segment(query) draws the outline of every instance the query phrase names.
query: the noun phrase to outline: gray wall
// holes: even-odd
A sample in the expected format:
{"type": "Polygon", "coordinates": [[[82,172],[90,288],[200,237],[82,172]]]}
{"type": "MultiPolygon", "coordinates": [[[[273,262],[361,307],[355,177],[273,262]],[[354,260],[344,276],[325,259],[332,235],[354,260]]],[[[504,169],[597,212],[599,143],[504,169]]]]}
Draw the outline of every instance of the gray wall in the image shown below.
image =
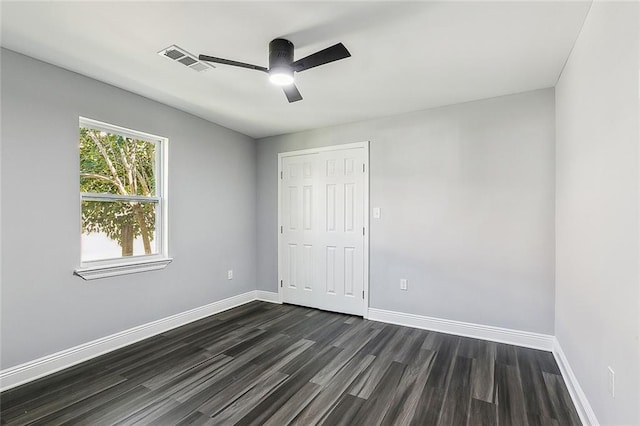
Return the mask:
{"type": "Polygon", "coordinates": [[[555,334],[600,423],[604,425],[640,425],[640,289],[638,272],[639,202],[639,108],[638,65],[640,6],[636,3],[594,2],[575,46],[556,88],[557,128],[557,166],[556,170],[557,196],[556,321],[555,334]],[[608,394],[607,371],[609,365],[616,371],[616,393],[614,399],[608,394]]]}
{"type": "Polygon", "coordinates": [[[2,149],[1,178],[2,216],[1,220],[2,240],[1,368],[5,368],[145,323],[255,289],[256,265],[255,253],[256,207],[255,141],[248,137],[147,99],[79,75],[2,49],[1,73],[2,83],[2,149]],[[169,141],[169,253],[175,260],[164,270],[86,282],[71,274],[80,261],[80,230],[78,159],[78,116],[83,116],[167,137],[169,141]],[[236,277],[231,282],[226,279],[226,269],[233,269],[236,277]]]}
{"type": "Polygon", "coordinates": [[[277,292],[277,153],[313,147],[370,140],[370,207],[382,207],[382,219],[370,219],[370,307],[550,334],[554,331],[554,89],[542,90],[369,121],[258,140],[258,288],[277,292]],[[399,291],[399,278],[409,279],[409,292],[399,291]]]}

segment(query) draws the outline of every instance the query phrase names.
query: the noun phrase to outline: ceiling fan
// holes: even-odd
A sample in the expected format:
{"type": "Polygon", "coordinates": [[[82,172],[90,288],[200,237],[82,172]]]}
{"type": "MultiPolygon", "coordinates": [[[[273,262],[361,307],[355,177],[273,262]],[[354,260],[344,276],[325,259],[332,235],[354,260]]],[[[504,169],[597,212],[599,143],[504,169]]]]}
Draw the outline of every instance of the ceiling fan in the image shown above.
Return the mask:
{"type": "Polygon", "coordinates": [[[293,72],[301,72],[322,65],[346,58],[351,57],[350,53],[342,43],[339,43],[298,60],[294,62],[294,47],[293,43],[286,39],[278,38],[273,40],[269,44],[269,68],[251,64],[204,55],[199,55],[199,60],[246,68],[264,72],[269,74],[269,78],[272,83],[282,87],[287,98],[290,103],[298,101],[303,99],[294,82],[293,72]]]}

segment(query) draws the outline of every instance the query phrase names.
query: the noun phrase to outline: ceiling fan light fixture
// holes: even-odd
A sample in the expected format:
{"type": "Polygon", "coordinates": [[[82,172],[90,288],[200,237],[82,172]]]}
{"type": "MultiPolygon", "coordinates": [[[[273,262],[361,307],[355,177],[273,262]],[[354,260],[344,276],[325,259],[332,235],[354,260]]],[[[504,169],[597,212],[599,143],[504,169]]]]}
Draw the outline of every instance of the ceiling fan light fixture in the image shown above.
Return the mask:
{"type": "Polygon", "coordinates": [[[290,85],[294,83],[293,72],[291,69],[285,68],[276,68],[269,70],[269,78],[270,82],[276,85],[281,86],[285,86],[290,85]]]}
{"type": "Polygon", "coordinates": [[[350,57],[350,53],[342,43],[338,43],[322,50],[314,53],[294,62],[294,45],[289,40],[279,38],[272,40],[269,44],[269,68],[265,67],[237,61],[205,55],[199,55],[198,60],[203,61],[256,70],[262,72],[268,73],[270,82],[281,87],[289,103],[297,102],[303,99],[294,82],[294,72],[300,72],[333,62],[350,57]]]}

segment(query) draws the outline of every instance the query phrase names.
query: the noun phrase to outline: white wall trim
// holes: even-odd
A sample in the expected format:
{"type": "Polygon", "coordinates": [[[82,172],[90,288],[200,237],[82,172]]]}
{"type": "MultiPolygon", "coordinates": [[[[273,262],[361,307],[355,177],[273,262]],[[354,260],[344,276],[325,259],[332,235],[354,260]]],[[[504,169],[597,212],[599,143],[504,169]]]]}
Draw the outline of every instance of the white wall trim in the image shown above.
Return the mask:
{"type": "Polygon", "coordinates": [[[376,321],[435,331],[450,334],[486,340],[549,351],[553,349],[554,336],[530,332],[497,327],[418,315],[372,308],[369,308],[368,319],[376,321]]]}
{"type": "Polygon", "coordinates": [[[79,268],[74,271],[74,274],[79,276],[85,280],[90,280],[121,275],[150,271],[164,269],[172,262],[173,258],[159,258],[161,259],[142,260],[118,264],[104,265],[79,268]]]}
{"type": "Polygon", "coordinates": [[[45,376],[150,337],[189,323],[256,300],[271,302],[277,302],[278,297],[277,293],[254,290],[215,302],[126,330],[52,354],[0,371],[0,391],[4,391],[45,376]]]}
{"type": "Polygon", "coordinates": [[[599,423],[593,410],[587,398],[571,368],[568,360],[562,349],[558,340],[554,336],[553,354],[559,367],[571,397],[581,420],[584,425],[598,426],[599,423]]]}
{"type": "Polygon", "coordinates": [[[319,147],[306,149],[290,151],[279,153],[278,152],[279,160],[283,157],[297,156],[332,151],[344,150],[356,148],[363,148],[368,149],[369,145],[369,141],[364,141],[362,142],[357,142],[334,145],[321,146],[319,147]]]}
{"type": "Polygon", "coordinates": [[[279,296],[277,292],[273,292],[260,290],[256,290],[256,295],[255,300],[267,302],[272,303],[281,303],[280,299],[279,301],[279,296]]]}

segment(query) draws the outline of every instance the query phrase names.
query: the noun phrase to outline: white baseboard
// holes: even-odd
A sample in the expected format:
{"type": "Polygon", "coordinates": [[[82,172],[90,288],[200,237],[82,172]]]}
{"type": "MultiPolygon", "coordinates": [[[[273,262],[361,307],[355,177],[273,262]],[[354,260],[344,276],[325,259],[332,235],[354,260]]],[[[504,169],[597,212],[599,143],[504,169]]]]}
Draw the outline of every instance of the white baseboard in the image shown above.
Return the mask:
{"type": "Polygon", "coordinates": [[[584,425],[598,426],[599,423],[593,410],[586,396],[570,366],[569,362],[564,353],[556,337],[554,339],[553,354],[559,367],[576,409],[581,420],[584,425]]]}
{"type": "Polygon", "coordinates": [[[263,301],[271,303],[280,303],[279,298],[279,293],[277,292],[273,292],[260,290],[256,290],[256,300],[263,301]]]}
{"type": "Polygon", "coordinates": [[[0,391],[4,391],[72,366],[139,341],[206,317],[247,303],[256,300],[278,303],[278,294],[270,292],[253,290],[245,293],[145,324],[83,344],[28,362],[0,371],[0,391]]]}
{"type": "Polygon", "coordinates": [[[385,310],[369,308],[368,313],[368,319],[371,320],[417,328],[462,336],[510,344],[520,346],[549,351],[553,349],[554,336],[530,332],[464,322],[385,310]]]}

